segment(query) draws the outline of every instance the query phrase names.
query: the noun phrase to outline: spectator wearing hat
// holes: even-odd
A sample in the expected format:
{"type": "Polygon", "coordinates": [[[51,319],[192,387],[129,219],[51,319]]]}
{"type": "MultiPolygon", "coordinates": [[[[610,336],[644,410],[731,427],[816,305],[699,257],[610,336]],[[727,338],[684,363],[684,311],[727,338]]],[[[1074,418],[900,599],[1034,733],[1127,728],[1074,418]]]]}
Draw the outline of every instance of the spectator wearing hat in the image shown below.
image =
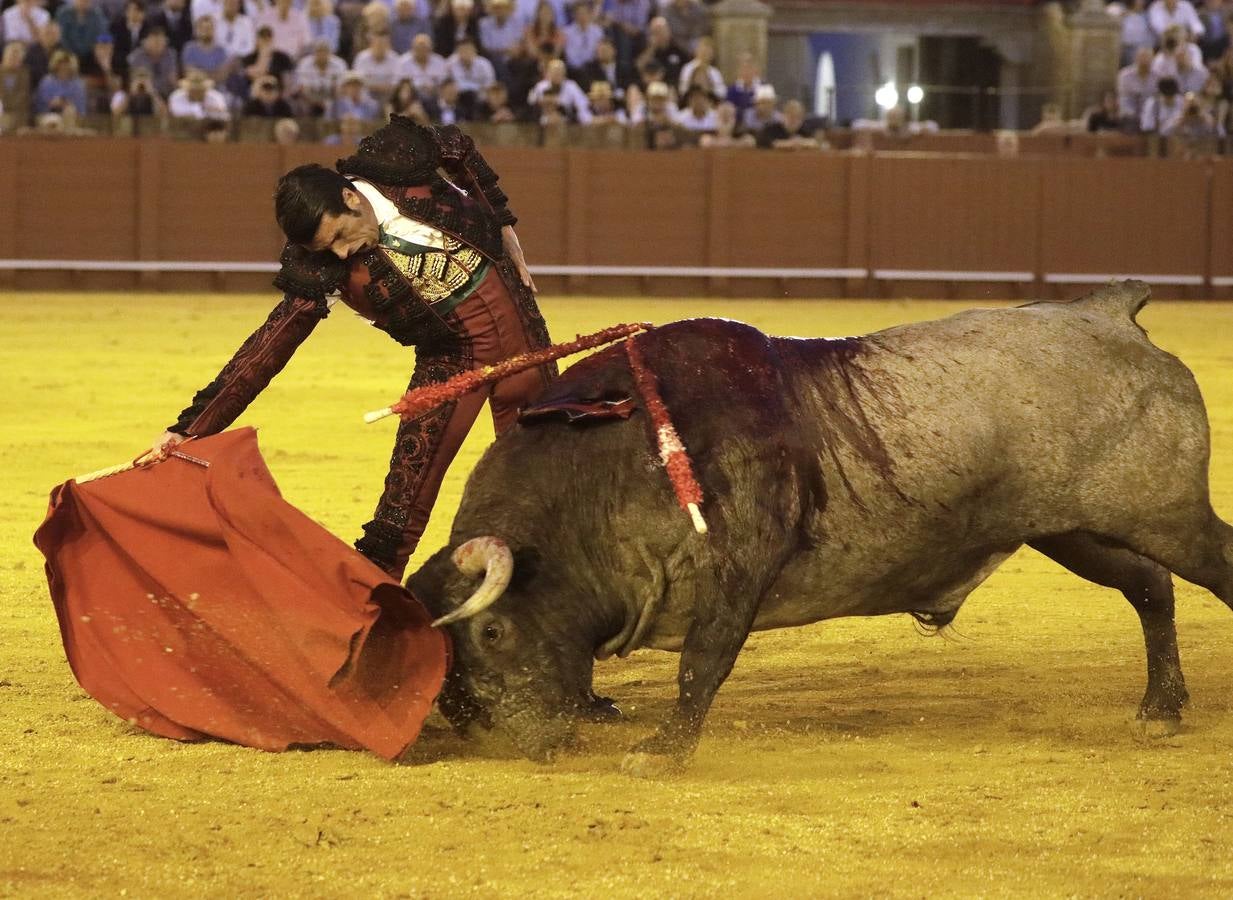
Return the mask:
{"type": "Polygon", "coordinates": [[[256,28],[251,18],[243,13],[241,7],[241,0],[222,0],[220,11],[215,17],[215,39],[232,57],[242,60],[256,49],[256,28]]]}
{"type": "Polygon", "coordinates": [[[397,68],[398,78],[408,78],[421,96],[435,97],[441,84],[448,76],[448,67],[445,59],[434,52],[432,40],[427,34],[420,34],[413,39],[411,52],[400,58],[397,68]]]}
{"type": "Polygon", "coordinates": [[[639,59],[640,63],[653,60],[663,67],[664,77],[667,82],[672,85],[679,83],[680,73],[689,56],[675,41],[667,21],[663,16],[657,16],[650,21],[647,31],[647,45],[639,59]]]}
{"type": "Polygon", "coordinates": [[[684,106],[676,113],[676,123],[690,132],[701,133],[714,133],[718,128],[718,119],[714,107],[713,94],[704,88],[695,86],[688,90],[684,98],[684,106]]]}
{"type": "Polygon", "coordinates": [[[661,7],[663,16],[676,43],[688,53],[693,53],[699,40],[710,33],[709,14],[697,0],[670,0],[661,7]]]}
{"type": "Polygon", "coordinates": [[[603,0],[601,23],[608,27],[613,39],[621,65],[627,69],[632,69],[635,61],[644,49],[647,24],[651,18],[652,8],[651,0],[603,0]]]}
{"type": "Polygon", "coordinates": [[[3,34],[6,42],[18,41],[29,46],[37,42],[40,29],[51,20],[50,14],[39,4],[38,0],[15,0],[17,1],[0,15],[0,23],[3,27],[3,34]]]}
{"type": "Polygon", "coordinates": [[[305,13],[293,5],[293,0],[274,0],[273,4],[268,6],[257,15],[255,23],[258,29],[269,26],[272,34],[274,48],[284,53],[292,60],[298,59],[309,46],[312,39],[305,13]]]}
{"type": "Polygon", "coordinates": [[[381,110],[379,103],[366,93],[364,76],[356,72],[349,72],[342,80],[338,95],[335,99],[330,112],[330,118],[340,122],[349,116],[365,121],[373,121],[379,118],[381,110]]]}
{"type": "Polygon", "coordinates": [[[306,7],[306,22],[309,34],[309,46],[314,47],[319,41],[325,41],[331,54],[338,54],[342,35],[341,21],[335,13],[332,0],[308,0],[306,7]]]}
{"type": "Polygon", "coordinates": [[[263,76],[254,83],[251,94],[242,108],[242,115],[246,117],[269,118],[292,118],[294,113],[290,105],[283,95],[281,81],[273,76],[263,76]]]}
{"type": "Polygon", "coordinates": [[[564,28],[563,52],[567,66],[574,77],[579,78],[584,67],[596,58],[599,43],[605,39],[604,31],[595,21],[594,8],[590,0],[577,0],[573,7],[574,13],[573,21],[564,28]]]}
{"type": "Polygon", "coordinates": [[[294,96],[303,108],[305,114],[311,117],[320,117],[326,114],[348,70],[345,61],[332,53],[326,39],[322,38],[314,42],[313,51],[298,62],[293,76],[294,96]]]}
{"type": "Polygon", "coordinates": [[[486,7],[488,14],[479,19],[477,28],[484,55],[492,62],[500,78],[504,78],[506,65],[509,58],[522,41],[523,25],[513,14],[512,0],[488,0],[486,7]]]}
{"type": "Polygon", "coordinates": [[[224,83],[235,67],[237,60],[215,41],[215,20],[210,16],[202,15],[195,23],[196,35],[194,40],[185,45],[181,53],[181,64],[185,71],[195,69],[203,72],[218,85],[224,83]]]}
{"type": "Polygon", "coordinates": [[[672,91],[666,82],[659,81],[648,84],[646,91],[645,107],[642,119],[647,149],[656,150],[678,149],[682,142],[677,129],[676,111],[672,102],[672,91]]]}
{"type": "Polygon", "coordinates": [[[395,0],[392,17],[389,22],[392,48],[396,54],[401,55],[410,51],[413,40],[417,35],[430,33],[431,27],[430,11],[427,0],[395,0]]]}
{"type": "Polygon", "coordinates": [[[433,45],[436,51],[446,58],[452,55],[461,41],[468,38],[479,45],[480,41],[478,26],[479,19],[475,6],[474,0],[450,0],[447,11],[437,19],[433,29],[433,45]]]}
{"type": "Polygon", "coordinates": [[[190,69],[180,81],[176,90],[172,92],[167,102],[167,108],[171,117],[176,119],[229,121],[230,117],[227,99],[223,93],[215,88],[215,84],[203,70],[190,69]]]}
{"type": "Polygon", "coordinates": [[[601,80],[595,80],[590,85],[587,95],[590,113],[590,124],[600,125],[615,124],[628,125],[628,118],[626,112],[618,104],[611,85],[607,81],[601,80]]]}
{"type": "Polygon", "coordinates": [[[80,68],[87,70],[93,68],[93,48],[100,35],[108,34],[108,23],[100,10],[94,4],[94,0],[71,0],[60,7],[56,15],[56,20],[61,32],[61,41],[65,48],[75,55],[80,68]]]}
{"type": "Polygon", "coordinates": [[[113,39],[114,49],[114,61],[113,66],[117,73],[123,77],[128,77],[128,56],[139,47],[146,23],[146,17],[144,0],[128,0],[121,15],[112,20],[109,30],[113,39]]]}
{"type": "Polygon", "coordinates": [[[774,86],[769,84],[762,84],[756,89],[752,106],[746,110],[742,119],[742,125],[745,130],[756,135],[769,125],[783,121],[777,109],[777,97],[774,86]]]}
{"type": "Polygon", "coordinates": [[[757,63],[752,53],[746,51],[738,55],[736,76],[732,84],[728,86],[725,99],[733,105],[738,115],[738,121],[743,119],[745,112],[753,106],[756,92],[762,83],[757,63]]]}
{"type": "Polygon", "coordinates": [[[726,87],[723,77],[718,68],[713,65],[715,55],[713,41],[708,37],[702,37],[695,45],[693,58],[682,67],[678,85],[679,92],[685,96],[693,85],[702,86],[717,100],[725,97],[726,87]]]}
{"type": "Polygon", "coordinates": [[[243,73],[250,84],[266,75],[273,75],[281,80],[294,71],[295,65],[290,56],[275,47],[273,30],[267,25],[258,25],[256,33],[256,45],[253,52],[242,58],[243,73]]]}
{"type": "Polygon", "coordinates": [[[153,89],[161,98],[166,98],[176,86],[178,70],[178,53],[169,45],[167,35],[161,25],[151,25],[142,39],[141,44],[128,58],[129,69],[140,68],[150,72],[153,89]]]}
{"type": "Polygon", "coordinates": [[[586,125],[590,120],[590,108],[588,99],[576,82],[568,78],[565,62],[560,59],[551,59],[545,68],[545,77],[532,88],[528,95],[528,103],[533,106],[538,106],[540,96],[549,89],[556,91],[561,112],[574,121],[586,125]]]}
{"type": "Polygon", "coordinates": [[[369,46],[355,57],[352,67],[353,71],[362,75],[368,90],[378,101],[382,102],[390,96],[396,83],[400,80],[400,61],[398,56],[392,52],[389,31],[374,31],[369,36],[369,46]]]}
{"type": "Polygon", "coordinates": [[[615,45],[611,40],[605,38],[597,45],[595,58],[584,67],[577,78],[581,87],[588,91],[595,82],[604,81],[611,87],[614,100],[619,104],[623,101],[625,91],[633,79],[630,70],[621,66],[617,56],[615,45]]]}
{"type": "Polygon", "coordinates": [[[35,96],[35,112],[40,114],[49,112],[62,113],[66,107],[73,107],[78,116],[85,116],[87,107],[87,99],[84,83],[78,74],[78,66],[76,57],[66,49],[55,51],[51,58],[48,72],[39,82],[35,96]]]}

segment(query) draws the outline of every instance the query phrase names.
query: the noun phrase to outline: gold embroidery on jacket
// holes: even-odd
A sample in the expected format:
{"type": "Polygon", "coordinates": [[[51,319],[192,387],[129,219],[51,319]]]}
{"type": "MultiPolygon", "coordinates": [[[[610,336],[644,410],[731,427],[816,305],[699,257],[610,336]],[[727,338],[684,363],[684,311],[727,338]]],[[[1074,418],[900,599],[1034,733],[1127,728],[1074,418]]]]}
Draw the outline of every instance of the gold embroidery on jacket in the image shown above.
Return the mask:
{"type": "Polygon", "coordinates": [[[483,255],[465,243],[445,235],[445,251],[433,250],[411,256],[385,246],[381,248],[398,271],[407,278],[418,295],[429,304],[448,298],[468,284],[473,274],[485,261],[483,255]]]}

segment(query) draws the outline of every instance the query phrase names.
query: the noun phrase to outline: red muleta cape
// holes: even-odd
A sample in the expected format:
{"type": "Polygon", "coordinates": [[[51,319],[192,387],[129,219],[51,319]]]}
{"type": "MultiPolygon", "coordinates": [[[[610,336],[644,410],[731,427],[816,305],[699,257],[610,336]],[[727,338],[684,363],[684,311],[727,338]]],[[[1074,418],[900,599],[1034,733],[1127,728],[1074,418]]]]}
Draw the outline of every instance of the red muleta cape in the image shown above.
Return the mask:
{"type": "Polygon", "coordinates": [[[442,684],[449,663],[447,637],[432,626],[426,609],[385,573],[283,499],[258,450],[254,430],[243,428],[183,444],[180,449],[208,466],[177,457],[82,485],[70,480],[52,491],[49,513],[33,539],[46,558],[46,572],[69,664],[81,687],[115,714],[153,733],[180,740],[217,738],[269,751],[281,751],[294,744],[330,744],[395,758],[416,739],[442,684]]]}

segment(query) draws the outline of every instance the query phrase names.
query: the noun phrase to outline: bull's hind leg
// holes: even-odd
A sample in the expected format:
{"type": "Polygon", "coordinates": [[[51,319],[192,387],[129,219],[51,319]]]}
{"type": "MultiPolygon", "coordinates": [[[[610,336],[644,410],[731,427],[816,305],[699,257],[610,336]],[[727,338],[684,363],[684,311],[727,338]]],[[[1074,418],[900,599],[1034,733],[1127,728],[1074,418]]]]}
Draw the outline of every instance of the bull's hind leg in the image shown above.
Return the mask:
{"type": "Polygon", "coordinates": [[[1145,521],[1136,532],[1126,538],[1124,544],[1156,561],[1180,577],[1209,590],[1228,606],[1233,609],[1233,527],[1222,521],[1208,505],[1202,512],[1156,521],[1145,521]]]}
{"type": "Polygon", "coordinates": [[[1188,699],[1178,652],[1174,616],[1174,594],[1169,571],[1146,557],[1087,533],[1076,532],[1030,542],[1032,547],[1081,577],[1094,583],[1120,590],[1139,615],[1146,645],[1148,677],[1148,685],[1139,709],[1138,718],[1166,732],[1173,732],[1180,721],[1181,710],[1188,699]]]}

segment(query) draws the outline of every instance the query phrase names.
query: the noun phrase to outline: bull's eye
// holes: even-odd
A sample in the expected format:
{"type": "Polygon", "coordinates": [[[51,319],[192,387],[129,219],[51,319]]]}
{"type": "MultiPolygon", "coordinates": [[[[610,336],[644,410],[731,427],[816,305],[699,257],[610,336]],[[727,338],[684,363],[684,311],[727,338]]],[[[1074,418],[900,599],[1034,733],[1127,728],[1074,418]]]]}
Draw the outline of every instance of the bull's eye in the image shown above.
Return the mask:
{"type": "Polygon", "coordinates": [[[489,644],[494,644],[499,641],[503,633],[501,627],[496,623],[489,623],[483,627],[481,634],[484,641],[489,644]]]}

